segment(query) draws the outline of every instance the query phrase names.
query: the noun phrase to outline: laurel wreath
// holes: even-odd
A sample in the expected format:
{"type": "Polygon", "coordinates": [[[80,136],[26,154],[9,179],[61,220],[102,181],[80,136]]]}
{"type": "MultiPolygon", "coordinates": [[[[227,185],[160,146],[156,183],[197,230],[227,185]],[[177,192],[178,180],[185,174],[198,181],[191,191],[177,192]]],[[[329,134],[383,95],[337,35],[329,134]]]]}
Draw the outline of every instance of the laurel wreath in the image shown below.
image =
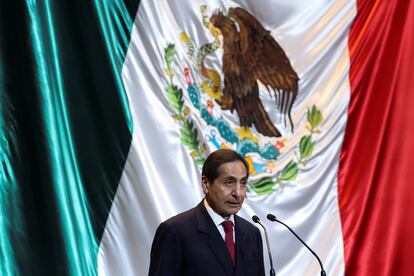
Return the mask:
{"type": "Polygon", "coordinates": [[[306,160],[310,158],[313,154],[316,143],[313,138],[314,134],[320,134],[320,130],[318,128],[323,121],[323,117],[320,111],[313,105],[307,112],[307,120],[308,124],[307,128],[310,134],[302,136],[299,145],[299,156],[297,156],[297,161],[291,160],[281,171],[277,172],[275,177],[265,177],[255,182],[248,185],[248,188],[252,190],[257,194],[262,195],[268,194],[274,191],[274,187],[278,184],[281,189],[284,189],[286,182],[292,182],[297,178],[299,170],[299,165],[306,166],[306,160]]]}
{"type": "Polygon", "coordinates": [[[174,77],[174,73],[171,68],[171,66],[175,53],[175,44],[168,44],[165,50],[165,55],[164,55],[166,64],[165,73],[168,77],[168,84],[165,89],[167,96],[169,102],[175,113],[172,117],[181,124],[180,134],[181,142],[191,151],[191,155],[196,163],[200,165],[204,163],[205,159],[202,153],[205,151],[205,146],[200,146],[197,129],[195,128],[193,123],[188,116],[189,114],[189,108],[184,106],[183,94],[183,90],[173,83],[174,77]]]}

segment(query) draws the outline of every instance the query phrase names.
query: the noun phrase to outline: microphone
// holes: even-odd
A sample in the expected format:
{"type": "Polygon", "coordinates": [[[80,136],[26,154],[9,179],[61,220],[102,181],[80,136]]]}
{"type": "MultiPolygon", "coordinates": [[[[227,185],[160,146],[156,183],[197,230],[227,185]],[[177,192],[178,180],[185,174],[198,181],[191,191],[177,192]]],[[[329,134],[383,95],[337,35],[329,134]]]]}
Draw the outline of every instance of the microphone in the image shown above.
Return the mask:
{"type": "Polygon", "coordinates": [[[300,242],[315,256],[321,268],[321,276],[326,276],[326,273],[324,269],[321,261],[317,254],[296,234],[290,227],[281,221],[280,221],[272,214],[268,214],[267,217],[267,219],[273,222],[277,222],[285,226],[300,242]]]}
{"type": "Polygon", "coordinates": [[[270,274],[271,276],[275,276],[276,275],[275,272],[273,265],[272,257],[271,253],[269,240],[267,231],[263,224],[261,222],[258,216],[254,215],[253,217],[252,215],[252,220],[256,223],[258,223],[264,230],[266,242],[267,250],[270,262],[270,274]]]}

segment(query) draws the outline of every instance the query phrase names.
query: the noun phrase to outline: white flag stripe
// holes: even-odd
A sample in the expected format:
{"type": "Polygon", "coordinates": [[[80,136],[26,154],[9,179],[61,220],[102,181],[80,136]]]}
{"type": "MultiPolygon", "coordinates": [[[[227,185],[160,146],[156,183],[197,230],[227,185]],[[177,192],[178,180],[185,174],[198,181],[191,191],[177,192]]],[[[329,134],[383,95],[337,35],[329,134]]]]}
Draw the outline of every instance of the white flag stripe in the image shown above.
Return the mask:
{"type": "MultiPolygon", "coordinates": [[[[292,1],[282,4],[264,0],[260,1],[208,1],[209,10],[239,6],[251,12],[272,34],[285,51],[300,78],[299,93],[292,112],[295,129],[293,135],[281,122],[275,125],[282,129],[287,147],[280,157],[278,166],[282,167],[295,157],[299,148],[295,147],[306,132],[306,116],[308,108],[315,104],[323,115],[323,120],[312,157],[300,168],[298,176],[294,183],[287,183],[285,188],[266,195],[260,195],[250,192],[239,214],[249,220],[252,214],[258,214],[269,228],[275,266],[278,275],[318,275],[320,270],[318,264],[311,254],[281,225],[272,224],[265,219],[266,213],[273,213],[292,227],[320,256],[329,275],[340,275],[344,273],[343,245],[338,205],[336,182],[340,147],[342,143],[349,98],[349,85],[348,76],[349,66],[347,42],[349,28],[355,14],[355,1],[292,1]]],[[[181,143],[179,125],[171,117],[173,111],[167,99],[165,89],[168,79],[165,75],[164,49],[168,43],[175,43],[177,54],[173,62],[176,83],[185,90],[186,85],[182,71],[186,66],[195,70],[186,56],[186,49],[180,39],[179,33],[184,30],[198,46],[211,40],[211,36],[202,25],[200,7],[205,2],[185,1],[142,1],[140,5],[123,71],[123,77],[134,122],[133,142],[101,243],[99,255],[100,275],[144,275],[148,273],[150,248],[155,230],[160,222],[197,204],[203,196],[200,181],[200,170],[191,157],[187,148],[181,143]]],[[[267,96],[268,91],[261,91],[262,101],[274,122],[278,120],[274,100],[267,96]]],[[[232,122],[238,122],[237,117],[229,112],[224,117],[232,122]]],[[[220,49],[211,65],[221,62],[220,49]]],[[[268,260],[265,254],[266,266],[268,272],[268,260]]]]}

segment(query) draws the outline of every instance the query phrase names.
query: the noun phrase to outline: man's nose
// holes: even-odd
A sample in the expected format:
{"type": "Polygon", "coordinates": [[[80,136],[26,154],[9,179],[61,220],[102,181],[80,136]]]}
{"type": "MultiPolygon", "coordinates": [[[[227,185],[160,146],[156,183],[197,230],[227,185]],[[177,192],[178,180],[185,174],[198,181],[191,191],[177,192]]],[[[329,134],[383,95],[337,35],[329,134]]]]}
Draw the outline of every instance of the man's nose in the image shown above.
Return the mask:
{"type": "Polygon", "coordinates": [[[233,195],[237,197],[242,197],[245,191],[245,187],[242,183],[238,182],[234,187],[233,191],[233,195]]]}

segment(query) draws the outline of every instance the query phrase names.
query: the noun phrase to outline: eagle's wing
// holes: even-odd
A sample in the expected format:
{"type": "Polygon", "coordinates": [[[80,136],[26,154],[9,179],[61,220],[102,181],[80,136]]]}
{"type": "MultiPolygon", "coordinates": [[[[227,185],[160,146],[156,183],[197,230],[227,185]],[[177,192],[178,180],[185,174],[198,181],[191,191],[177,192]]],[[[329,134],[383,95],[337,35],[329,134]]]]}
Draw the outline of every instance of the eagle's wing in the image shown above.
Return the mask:
{"type": "Polygon", "coordinates": [[[222,60],[223,64],[224,82],[223,94],[219,103],[223,109],[229,109],[232,111],[236,110],[238,116],[240,121],[240,126],[245,127],[250,127],[254,124],[258,132],[268,136],[280,136],[280,134],[271,121],[260,100],[257,82],[249,73],[248,69],[241,56],[240,43],[240,35],[234,22],[228,17],[221,13],[216,13],[210,20],[221,32],[223,36],[223,55],[222,60]]]}
{"type": "Polygon", "coordinates": [[[276,98],[276,102],[281,112],[288,115],[293,130],[293,125],[290,113],[298,92],[298,85],[299,77],[291,65],[289,60],[281,47],[271,35],[269,31],[264,28],[256,18],[242,8],[230,8],[229,15],[238,23],[240,31],[240,36],[241,54],[243,59],[247,66],[249,73],[254,79],[258,80],[266,86],[268,90],[273,92],[276,98]]]}
{"type": "Polygon", "coordinates": [[[239,35],[235,26],[231,29],[231,36],[229,29],[228,31],[224,47],[223,58],[224,85],[221,105],[223,109],[237,110],[236,111],[240,121],[240,126],[245,127],[250,127],[254,124],[258,132],[259,132],[266,136],[274,137],[279,137],[280,133],[274,126],[262,104],[260,99],[257,81],[250,76],[247,68],[242,59],[240,50],[239,35]]]}

